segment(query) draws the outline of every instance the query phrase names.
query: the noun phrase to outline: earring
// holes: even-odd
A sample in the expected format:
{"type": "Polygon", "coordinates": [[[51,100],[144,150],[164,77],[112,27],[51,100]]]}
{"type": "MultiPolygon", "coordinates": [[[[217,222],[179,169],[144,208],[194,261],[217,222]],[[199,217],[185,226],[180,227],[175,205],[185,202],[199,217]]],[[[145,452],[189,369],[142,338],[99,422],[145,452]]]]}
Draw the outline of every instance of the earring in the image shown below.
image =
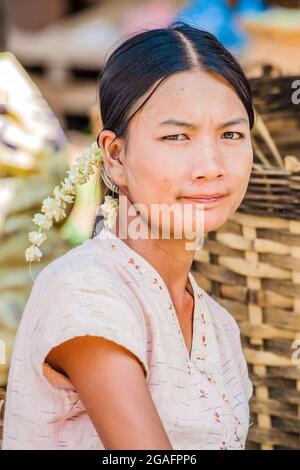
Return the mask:
{"type": "Polygon", "coordinates": [[[110,174],[104,165],[103,165],[100,170],[101,175],[104,182],[109,189],[114,193],[119,194],[119,188],[117,184],[113,181],[110,174]]]}

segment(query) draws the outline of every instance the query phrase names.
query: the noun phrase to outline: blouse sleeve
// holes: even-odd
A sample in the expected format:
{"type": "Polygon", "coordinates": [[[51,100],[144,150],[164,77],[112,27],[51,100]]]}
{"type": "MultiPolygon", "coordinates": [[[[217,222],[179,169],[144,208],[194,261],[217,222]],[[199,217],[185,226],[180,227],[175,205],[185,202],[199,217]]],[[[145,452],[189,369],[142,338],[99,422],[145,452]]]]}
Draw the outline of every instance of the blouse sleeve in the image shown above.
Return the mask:
{"type": "Polygon", "coordinates": [[[149,373],[147,361],[147,347],[146,330],[143,316],[132,295],[128,297],[128,291],[124,293],[124,287],[110,279],[102,272],[97,269],[92,269],[87,272],[79,271],[54,279],[51,286],[44,286],[42,281],[34,292],[38,292],[38,301],[34,306],[40,310],[37,321],[34,326],[31,341],[32,360],[39,373],[42,369],[48,381],[53,382],[52,377],[60,378],[57,383],[64,387],[65,377],[53,370],[44,360],[52,348],[72,338],[86,335],[103,337],[125,348],[137,357],[144,369],[147,378],[149,373]]]}

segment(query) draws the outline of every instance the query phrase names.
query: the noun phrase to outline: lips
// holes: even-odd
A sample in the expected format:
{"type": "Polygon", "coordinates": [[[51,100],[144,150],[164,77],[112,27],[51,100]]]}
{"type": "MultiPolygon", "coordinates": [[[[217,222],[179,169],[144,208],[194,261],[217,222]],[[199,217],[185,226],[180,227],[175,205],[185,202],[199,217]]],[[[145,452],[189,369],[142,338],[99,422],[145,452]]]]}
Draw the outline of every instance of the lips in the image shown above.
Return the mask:
{"type": "Polygon", "coordinates": [[[225,197],[225,194],[217,194],[219,195],[207,196],[202,195],[190,197],[182,197],[182,199],[188,202],[203,203],[201,204],[210,205],[216,203],[225,197]]]}
{"type": "Polygon", "coordinates": [[[224,193],[213,193],[209,194],[200,194],[188,196],[185,196],[185,198],[198,199],[206,199],[204,200],[211,199],[216,199],[222,197],[226,196],[225,195],[224,193]]]}

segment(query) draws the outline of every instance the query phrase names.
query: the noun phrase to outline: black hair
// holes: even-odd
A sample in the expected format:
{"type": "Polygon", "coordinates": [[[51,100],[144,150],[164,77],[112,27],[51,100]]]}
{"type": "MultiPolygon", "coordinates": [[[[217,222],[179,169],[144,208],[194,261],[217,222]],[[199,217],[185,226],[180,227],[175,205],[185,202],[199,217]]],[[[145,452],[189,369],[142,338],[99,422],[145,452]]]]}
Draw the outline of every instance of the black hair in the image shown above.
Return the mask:
{"type": "MultiPolygon", "coordinates": [[[[103,128],[113,131],[120,138],[124,139],[126,146],[130,120],[143,106],[163,80],[174,73],[193,69],[197,67],[204,71],[218,73],[232,86],[242,102],[248,114],[250,129],[254,126],[254,113],[250,85],[241,67],[236,59],[218,40],[213,34],[189,25],[181,21],[177,21],[164,28],[143,31],[126,39],[111,53],[106,62],[99,78],[99,92],[100,110],[103,128]],[[143,101],[138,101],[146,95],[143,101]],[[157,85],[152,89],[157,80],[157,85]]],[[[95,220],[94,231],[99,218],[95,220]]],[[[109,189],[106,194],[112,194],[109,189]]]]}

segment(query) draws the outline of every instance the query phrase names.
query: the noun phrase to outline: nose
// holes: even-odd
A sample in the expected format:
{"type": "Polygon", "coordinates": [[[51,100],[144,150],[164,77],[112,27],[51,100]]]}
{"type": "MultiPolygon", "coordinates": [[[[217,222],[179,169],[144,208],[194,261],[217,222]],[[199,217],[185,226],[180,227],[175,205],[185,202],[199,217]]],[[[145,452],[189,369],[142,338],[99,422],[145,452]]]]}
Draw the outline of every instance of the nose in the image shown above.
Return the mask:
{"type": "Polygon", "coordinates": [[[202,179],[213,180],[221,177],[225,175],[224,159],[222,154],[220,150],[215,143],[212,138],[206,137],[199,144],[196,151],[197,157],[193,158],[193,162],[192,177],[193,180],[202,179]]]}

